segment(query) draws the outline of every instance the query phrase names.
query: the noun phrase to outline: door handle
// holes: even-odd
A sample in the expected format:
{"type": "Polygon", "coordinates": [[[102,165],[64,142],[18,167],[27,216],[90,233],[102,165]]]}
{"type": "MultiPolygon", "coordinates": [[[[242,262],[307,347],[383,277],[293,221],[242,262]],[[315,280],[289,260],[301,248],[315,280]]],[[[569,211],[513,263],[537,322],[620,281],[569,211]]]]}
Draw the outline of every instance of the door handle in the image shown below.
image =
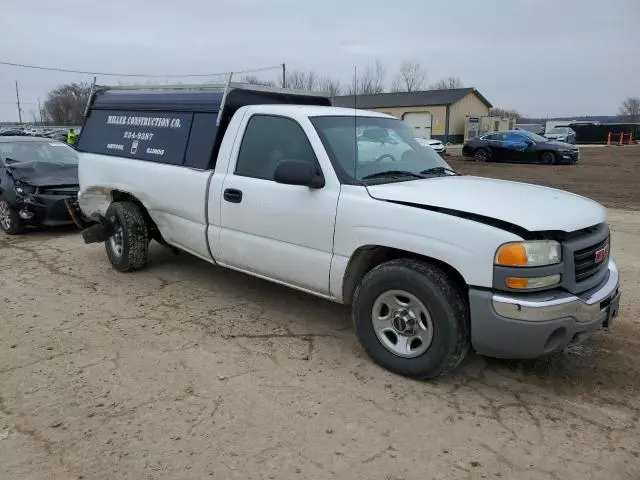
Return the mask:
{"type": "Polygon", "coordinates": [[[237,189],[229,188],[224,190],[223,196],[224,200],[225,200],[232,203],[240,203],[242,200],[242,191],[241,191],[237,189]]]}

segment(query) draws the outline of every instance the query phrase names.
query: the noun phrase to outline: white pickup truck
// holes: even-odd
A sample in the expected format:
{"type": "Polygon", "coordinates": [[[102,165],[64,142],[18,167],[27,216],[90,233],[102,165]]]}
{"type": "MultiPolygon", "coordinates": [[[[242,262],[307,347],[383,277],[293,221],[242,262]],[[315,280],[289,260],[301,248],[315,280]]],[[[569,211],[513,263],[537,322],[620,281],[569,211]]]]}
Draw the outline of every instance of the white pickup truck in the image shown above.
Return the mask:
{"type": "Polygon", "coordinates": [[[566,192],[533,185],[460,175],[432,150],[417,143],[409,126],[390,116],[374,112],[331,107],[327,98],[288,91],[228,84],[224,92],[211,88],[95,89],[79,141],[79,205],[85,215],[97,222],[82,233],[86,242],[105,242],[108,257],[115,269],[125,272],[144,268],[151,239],[220,265],[352,306],[356,335],[367,352],[380,366],[410,377],[433,378],[456,367],[471,347],[480,354],[506,358],[531,358],[557,351],[611,325],[619,307],[619,282],[617,266],[609,257],[610,236],[604,208],[594,201],[566,192]]]}

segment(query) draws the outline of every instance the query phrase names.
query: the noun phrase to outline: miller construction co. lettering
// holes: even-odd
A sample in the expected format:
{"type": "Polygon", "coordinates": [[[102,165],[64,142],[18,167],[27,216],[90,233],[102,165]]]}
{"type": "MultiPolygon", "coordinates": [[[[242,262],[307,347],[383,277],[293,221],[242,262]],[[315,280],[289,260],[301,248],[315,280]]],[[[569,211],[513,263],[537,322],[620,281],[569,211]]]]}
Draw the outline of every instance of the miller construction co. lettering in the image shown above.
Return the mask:
{"type": "Polygon", "coordinates": [[[107,124],[116,125],[148,127],[163,128],[181,128],[182,124],[180,118],[154,117],[132,116],[127,116],[109,115],[107,119],[107,124]]]}

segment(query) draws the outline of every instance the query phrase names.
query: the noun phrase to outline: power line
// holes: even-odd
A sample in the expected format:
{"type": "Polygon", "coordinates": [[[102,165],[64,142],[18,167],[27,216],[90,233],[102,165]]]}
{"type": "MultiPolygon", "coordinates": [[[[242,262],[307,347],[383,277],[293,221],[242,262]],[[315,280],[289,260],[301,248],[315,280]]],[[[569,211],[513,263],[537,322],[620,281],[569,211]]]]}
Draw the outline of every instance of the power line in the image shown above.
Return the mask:
{"type": "MultiPolygon", "coordinates": [[[[0,61],[0,65],[6,65],[16,67],[33,69],[59,72],[83,74],[101,76],[134,77],[159,78],[175,78],[220,76],[231,72],[224,72],[201,74],[141,74],[93,72],[76,70],[59,68],[47,67],[9,62],[4,61],[0,61]]],[[[242,74],[253,73],[281,68],[282,64],[261,68],[238,71],[232,72],[235,74],[242,74]]]]}

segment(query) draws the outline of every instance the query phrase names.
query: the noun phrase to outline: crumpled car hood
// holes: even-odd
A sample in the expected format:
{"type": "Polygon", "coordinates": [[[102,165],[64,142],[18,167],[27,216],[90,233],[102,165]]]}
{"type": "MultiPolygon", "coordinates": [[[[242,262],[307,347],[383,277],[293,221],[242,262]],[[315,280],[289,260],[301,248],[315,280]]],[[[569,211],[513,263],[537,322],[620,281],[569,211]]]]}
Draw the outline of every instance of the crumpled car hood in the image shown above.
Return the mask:
{"type": "Polygon", "coordinates": [[[8,172],[12,175],[14,179],[33,186],[40,187],[71,185],[78,185],[78,169],[77,165],[43,162],[19,162],[21,163],[9,164],[6,167],[8,172]]]}
{"type": "Polygon", "coordinates": [[[435,178],[367,186],[371,196],[377,199],[418,206],[432,207],[467,213],[499,220],[518,226],[531,232],[548,231],[572,232],[606,222],[606,210],[600,204],[587,198],[564,191],[530,184],[470,176],[445,176],[435,178]]]}

